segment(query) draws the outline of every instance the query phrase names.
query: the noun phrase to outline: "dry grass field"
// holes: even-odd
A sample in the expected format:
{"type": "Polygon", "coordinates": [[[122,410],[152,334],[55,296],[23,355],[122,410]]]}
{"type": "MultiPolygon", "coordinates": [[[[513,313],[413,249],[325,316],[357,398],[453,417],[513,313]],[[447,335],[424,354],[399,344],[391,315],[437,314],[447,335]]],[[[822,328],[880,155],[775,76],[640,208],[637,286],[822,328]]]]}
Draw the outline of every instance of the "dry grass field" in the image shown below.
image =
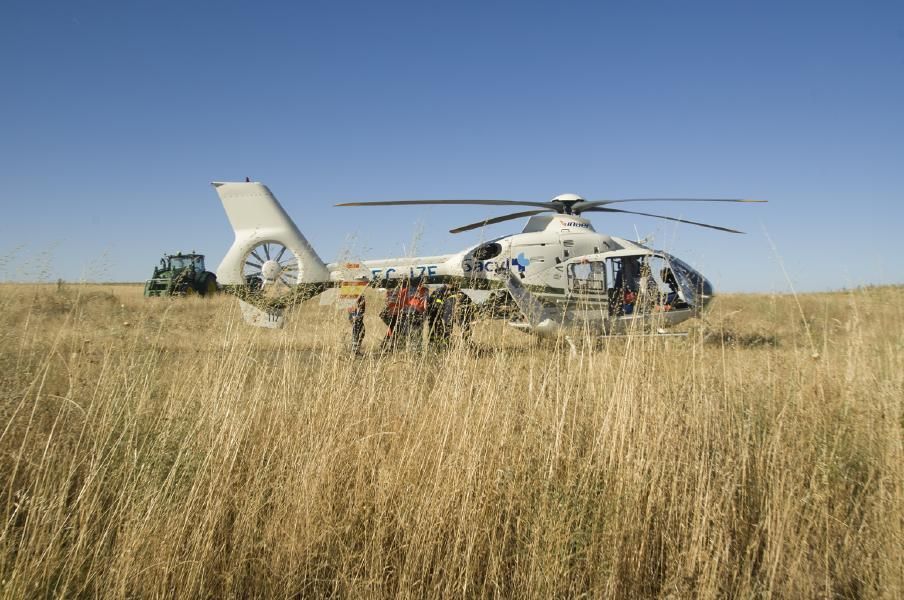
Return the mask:
{"type": "Polygon", "coordinates": [[[232,299],[142,299],[139,286],[0,285],[0,588],[4,597],[336,597],[901,598],[904,592],[904,288],[889,287],[800,296],[722,295],[702,321],[687,322],[687,339],[630,338],[579,344],[576,357],[498,324],[478,325],[476,351],[457,345],[447,354],[403,353],[381,358],[373,353],[381,334],[374,297],[368,319],[368,356],[355,361],[347,352],[348,325],[341,314],[313,303],[295,310],[289,328],[279,332],[244,327],[232,299]]]}

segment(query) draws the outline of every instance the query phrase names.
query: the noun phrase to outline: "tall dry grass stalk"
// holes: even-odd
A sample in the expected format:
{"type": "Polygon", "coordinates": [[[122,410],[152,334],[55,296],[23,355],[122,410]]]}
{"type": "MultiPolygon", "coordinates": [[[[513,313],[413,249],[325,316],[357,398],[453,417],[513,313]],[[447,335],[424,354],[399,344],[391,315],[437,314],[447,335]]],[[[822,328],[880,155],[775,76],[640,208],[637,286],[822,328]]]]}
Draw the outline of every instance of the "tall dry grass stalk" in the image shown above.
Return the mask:
{"type": "MultiPolygon", "coordinates": [[[[138,288],[7,286],[0,287],[0,588],[6,597],[64,596],[275,597],[343,596],[674,597],[900,597],[904,592],[904,455],[902,435],[904,289],[889,288],[802,297],[805,328],[793,299],[772,296],[722,297],[685,340],[638,338],[579,344],[577,356],[496,325],[479,327],[476,353],[456,344],[450,352],[350,358],[342,316],[316,305],[300,309],[288,331],[246,329],[229,299],[143,300],[138,288]]],[[[373,299],[366,342],[373,351],[381,335],[373,299]]]]}

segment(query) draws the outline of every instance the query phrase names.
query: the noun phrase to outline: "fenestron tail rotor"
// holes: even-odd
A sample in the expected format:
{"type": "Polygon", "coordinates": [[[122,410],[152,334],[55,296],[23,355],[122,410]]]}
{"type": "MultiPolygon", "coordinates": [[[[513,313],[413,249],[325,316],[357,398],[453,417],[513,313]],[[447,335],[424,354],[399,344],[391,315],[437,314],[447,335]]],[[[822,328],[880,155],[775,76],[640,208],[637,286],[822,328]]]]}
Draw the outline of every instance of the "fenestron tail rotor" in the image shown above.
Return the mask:
{"type": "Polygon", "coordinates": [[[451,229],[450,233],[459,233],[510,220],[551,212],[568,215],[579,215],[585,212],[602,212],[631,214],[674,221],[732,233],[744,233],[734,229],[672,217],[648,213],[609,208],[604,208],[609,204],[633,202],[706,202],[729,203],[762,203],[766,200],[715,198],[637,198],[600,200],[588,201],[575,194],[564,194],[545,202],[539,201],[476,199],[394,200],[390,201],[356,202],[340,203],[335,206],[394,206],[427,205],[481,205],[504,206],[531,206],[539,209],[508,214],[490,218],[463,226],[451,229]]]}
{"type": "Polygon", "coordinates": [[[289,290],[299,283],[301,276],[300,266],[297,256],[287,247],[279,242],[273,241],[263,241],[254,246],[246,255],[244,260],[243,273],[245,283],[271,294],[280,294],[289,290]]]}

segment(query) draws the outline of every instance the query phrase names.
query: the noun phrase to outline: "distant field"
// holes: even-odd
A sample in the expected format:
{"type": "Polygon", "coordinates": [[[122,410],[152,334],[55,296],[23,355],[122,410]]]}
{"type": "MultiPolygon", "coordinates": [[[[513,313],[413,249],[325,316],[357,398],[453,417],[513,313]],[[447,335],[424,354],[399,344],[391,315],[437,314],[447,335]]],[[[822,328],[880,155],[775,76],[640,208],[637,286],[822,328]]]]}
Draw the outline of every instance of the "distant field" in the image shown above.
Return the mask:
{"type": "Polygon", "coordinates": [[[366,358],[355,360],[347,352],[348,325],[341,314],[314,302],[292,311],[288,329],[273,331],[244,327],[232,298],[143,299],[141,285],[7,285],[0,285],[0,588],[4,597],[72,596],[261,597],[658,597],[901,598],[904,592],[904,287],[887,287],[799,297],[755,295],[719,296],[705,320],[683,324],[689,338],[583,340],[576,356],[496,323],[477,326],[475,351],[456,344],[449,353],[379,355],[378,295],[370,302],[366,358]]]}

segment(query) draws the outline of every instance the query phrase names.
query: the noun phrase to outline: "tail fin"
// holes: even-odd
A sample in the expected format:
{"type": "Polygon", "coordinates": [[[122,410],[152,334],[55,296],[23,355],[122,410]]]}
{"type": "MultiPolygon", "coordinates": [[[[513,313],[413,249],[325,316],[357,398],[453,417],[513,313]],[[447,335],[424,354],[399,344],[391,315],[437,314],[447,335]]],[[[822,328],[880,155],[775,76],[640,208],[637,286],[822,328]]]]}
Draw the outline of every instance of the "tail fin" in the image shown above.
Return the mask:
{"type": "Polygon", "coordinates": [[[321,282],[329,280],[329,270],[267,187],[260,182],[213,182],[235,234],[235,240],[217,270],[218,282],[227,285],[245,285],[244,268],[249,256],[256,247],[267,242],[280,244],[293,253],[298,261],[297,283],[321,282]]]}

